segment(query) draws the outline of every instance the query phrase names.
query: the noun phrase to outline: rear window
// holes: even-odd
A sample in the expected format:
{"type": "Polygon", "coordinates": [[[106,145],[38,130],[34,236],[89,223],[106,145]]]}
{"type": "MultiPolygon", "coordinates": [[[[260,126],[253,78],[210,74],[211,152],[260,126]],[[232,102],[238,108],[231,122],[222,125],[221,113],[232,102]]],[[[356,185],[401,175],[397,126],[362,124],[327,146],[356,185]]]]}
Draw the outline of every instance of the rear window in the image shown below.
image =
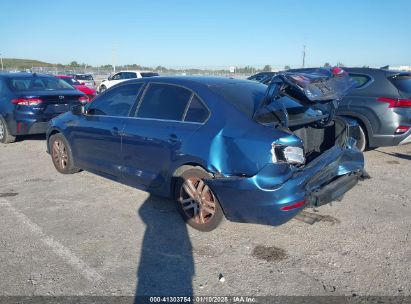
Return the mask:
{"type": "Polygon", "coordinates": [[[227,101],[233,105],[239,110],[247,115],[252,118],[255,111],[264,97],[267,89],[267,86],[263,84],[255,82],[256,83],[251,82],[247,83],[243,82],[241,83],[229,84],[222,86],[211,86],[210,89],[214,92],[221,96],[227,101]]]}
{"type": "Polygon", "coordinates": [[[248,80],[251,80],[259,82],[264,82],[270,78],[270,80],[273,76],[273,74],[257,74],[255,75],[254,75],[248,78],[248,80]]]}
{"type": "Polygon", "coordinates": [[[75,79],[82,80],[93,80],[93,79],[92,75],[75,75],[75,79]]]}
{"type": "Polygon", "coordinates": [[[402,75],[391,77],[390,80],[399,91],[407,93],[411,93],[411,74],[409,75],[402,75]]]}
{"type": "Polygon", "coordinates": [[[9,87],[12,91],[27,91],[44,90],[48,91],[57,90],[74,90],[69,84],[62,80],[58,78],[52,77],[17,77],[15,78],[8,78],[7,83],[9,87]]]}
{"type": "Polygon", "coordinates": [[[142,72],[140,73],[142,77],[148,77],[159,76],[159,74],[154,72],[142,72]]]}

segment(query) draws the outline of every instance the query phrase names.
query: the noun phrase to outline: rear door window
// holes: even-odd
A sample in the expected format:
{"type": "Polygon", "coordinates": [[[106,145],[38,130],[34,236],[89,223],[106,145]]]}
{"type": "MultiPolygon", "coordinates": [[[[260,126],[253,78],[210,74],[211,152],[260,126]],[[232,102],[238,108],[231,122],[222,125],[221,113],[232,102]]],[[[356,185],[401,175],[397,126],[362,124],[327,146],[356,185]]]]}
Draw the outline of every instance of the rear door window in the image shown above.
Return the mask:
{"type": "Polygon", "coordinates": [[[131,84],[122,85],[106,92],[100,96],[90,103],[87,109],[87,114],[92,115],[103,115],[112,116],[127,117],[136,100],[136,98],[140,90],[144,83],[135,83],[131,84]]]}
{"type": "Polygon", "coordinates": [[[187,105],[193,93],[187,89],[178,86],[166,84],[150,84],[145,93],[142,101],[138,109],[136,117],[145,118],[169,120],[181,121],[186,110],[187,105]]]}

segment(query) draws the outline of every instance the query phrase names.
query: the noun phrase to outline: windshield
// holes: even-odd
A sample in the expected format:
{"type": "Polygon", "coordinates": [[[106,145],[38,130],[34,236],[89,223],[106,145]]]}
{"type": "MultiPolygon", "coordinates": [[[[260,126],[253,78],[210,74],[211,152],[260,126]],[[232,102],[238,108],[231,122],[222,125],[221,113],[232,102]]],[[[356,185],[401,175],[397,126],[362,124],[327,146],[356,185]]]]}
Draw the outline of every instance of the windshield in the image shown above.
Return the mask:
{"type": "Polygon", "coordinates": [[[256,82],[242,82],[240,83],[228,84],[220,86],[211,86],[210,89],[214,92],[221,96],[227,101],[233,105],[239,110],[246,114],[247,116],[252,117],[256,109],[264,97],[267,89],[266,85],[256,82]]]}
{"type": "Polygon", "coordinates": [[[80,80],[93,80],[93,79],[92,75],[75,75],[75,79],[80,80]]]}
{"type": "Polygon", "coordinates": [[[411,75],[400,75],[396,76],[390,78],[391,81],[399,91],[411,94],[411,75]]]}
{"type": "Polygon", "coordinates": [[[14,91],[23,91],[44,90],[48,91],[57,90],[74,90],[69,84],[59,78],[51,77],[28,76],[26,77],[7,78],[7,83],[10,89],[14,91]]]}
{"type": "Polygon", "coordinates": [[[70,85],[81,85],[79,84],[81,83],[76,80],[72,78],[59,78],[61,79],[70,85]]]}

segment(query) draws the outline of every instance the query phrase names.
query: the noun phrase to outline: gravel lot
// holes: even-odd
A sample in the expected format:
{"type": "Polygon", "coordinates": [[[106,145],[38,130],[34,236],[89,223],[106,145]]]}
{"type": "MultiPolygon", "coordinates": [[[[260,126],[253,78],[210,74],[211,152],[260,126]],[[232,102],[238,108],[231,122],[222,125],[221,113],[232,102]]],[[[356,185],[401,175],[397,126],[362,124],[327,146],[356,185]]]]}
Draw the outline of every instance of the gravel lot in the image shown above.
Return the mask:
{"type": "Polygon", "coordinates": [[[274,227],[226,222],[218,229],[209,233],[201,233],[185,226],[176,210],[174,203],[85,172],[68,176],[57,173],[45,149],[44,136],[26,138],[14,144],[0,146],[0,295],[135,295],[177,295],[344,295],[411,295],[411,145],[391,148],[380,148],[366,153],[366,168],[372,178],[361,183],[346,195],[342,201],[321,207],[315,212],[309,208],[305,212],[314,213],[320,221],[312,225],[296,220],[279,227],[274,227]],[[221,273],[226,281],[218,280],[221,273]]]}

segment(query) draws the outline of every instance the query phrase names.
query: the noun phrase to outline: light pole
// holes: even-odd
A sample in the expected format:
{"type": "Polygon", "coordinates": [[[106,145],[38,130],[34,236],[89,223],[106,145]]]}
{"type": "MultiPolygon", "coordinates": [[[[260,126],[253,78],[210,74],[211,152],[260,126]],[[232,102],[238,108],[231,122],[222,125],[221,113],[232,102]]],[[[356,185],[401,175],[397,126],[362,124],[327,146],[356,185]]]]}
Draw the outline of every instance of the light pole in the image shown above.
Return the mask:
{"type": "Polygon", "coordinates": [[[303,45],[302,61],[302,68],[306,67],[305,66],[305,62],[306,50],[306,45],[303,45]]]}

